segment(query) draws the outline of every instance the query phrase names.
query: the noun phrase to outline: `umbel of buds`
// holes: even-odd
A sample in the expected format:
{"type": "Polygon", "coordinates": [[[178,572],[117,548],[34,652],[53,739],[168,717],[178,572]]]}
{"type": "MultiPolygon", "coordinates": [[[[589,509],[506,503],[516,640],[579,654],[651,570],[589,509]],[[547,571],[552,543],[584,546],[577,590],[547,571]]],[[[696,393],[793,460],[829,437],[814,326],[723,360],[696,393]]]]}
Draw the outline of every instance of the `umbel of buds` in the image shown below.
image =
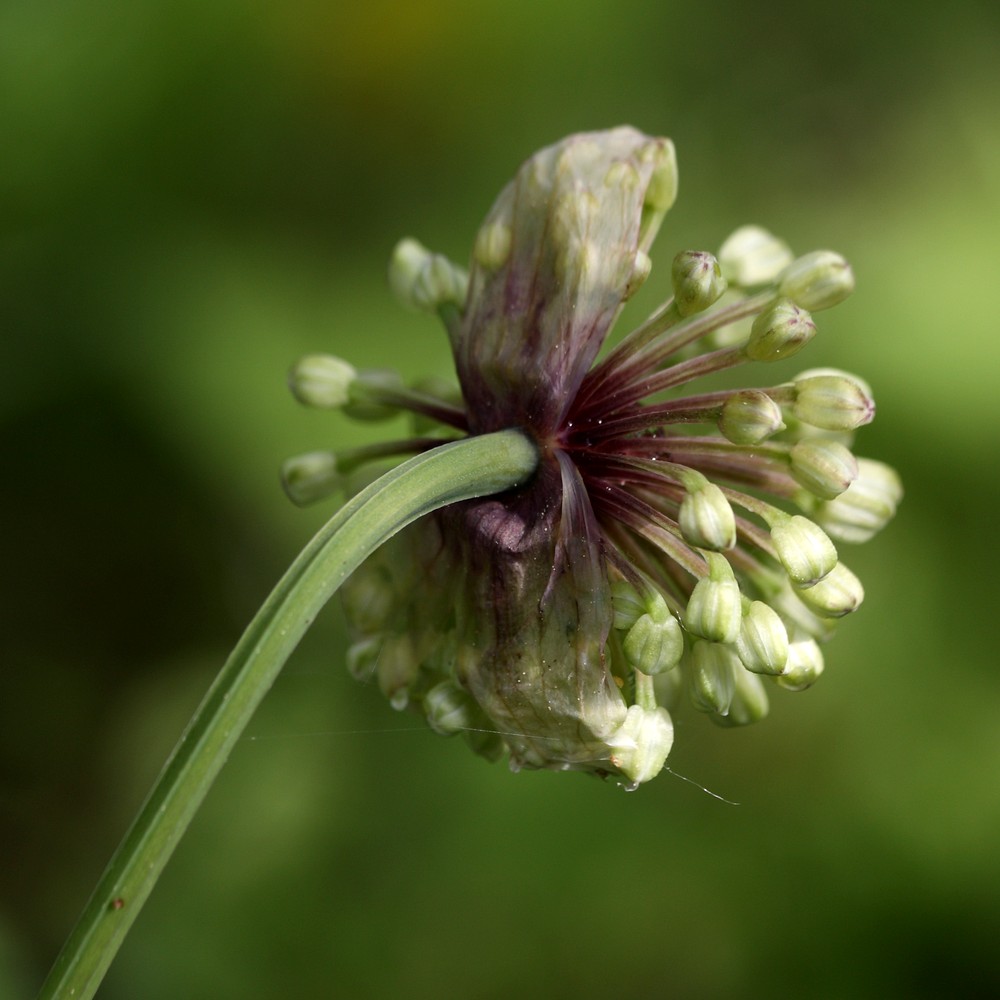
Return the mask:
{"type": "Polygon", "coordinates": [[[754,389],[687,388],[729,367],[787,359],[806,347],[818,331],[812,315],[844,300],[855,286],[851,268],[840,255],[826,250],[795,257],[784,242],[758,226],[742,226],[713,253],[682,250],[671,262],[672,297],[598,359],[623,305],[650,274],[650,245],[678,190],[673,144],[622,127],[568,138],[531,156],[497,199],[475,237],[467,269],[408,239],[398,244],[390,264],[390,286],[406,304],[440,316],[451,341],[458,386],[436,380],[410,386],[390,371],[359,371],[336,358],[312,354],[292,369],[290,386],[300,402],[370,420],[408,411],[414,418],[413,437],[357,449],[311,452],[285,463],[285,489],[300,504],[354,488],[368,463],[397,459],[460,437],[517,428],[536,445],[539,465],[531,481],[504,494],[453,504],[414,523],[368,559],[341,591],[355,640],[346,661],[358,679],[376,682],[394,707],[421,712],[436,733],[460,736],[490,760],[506,754],[512,767],[584,770],[634,787],[659,773],[674,741],[672,715],[684,701],[723,726],[744,725],[766,716],[770,691],[807,689],[824,670],[820,645],[864,597],[859,579],[841,562],[839,544],[866,541],[891,519],[903,494],[897,474],[881,462],[853,456],[852,434],[875,415],[871,391],[857,376],[824,368],[754,389]]]}

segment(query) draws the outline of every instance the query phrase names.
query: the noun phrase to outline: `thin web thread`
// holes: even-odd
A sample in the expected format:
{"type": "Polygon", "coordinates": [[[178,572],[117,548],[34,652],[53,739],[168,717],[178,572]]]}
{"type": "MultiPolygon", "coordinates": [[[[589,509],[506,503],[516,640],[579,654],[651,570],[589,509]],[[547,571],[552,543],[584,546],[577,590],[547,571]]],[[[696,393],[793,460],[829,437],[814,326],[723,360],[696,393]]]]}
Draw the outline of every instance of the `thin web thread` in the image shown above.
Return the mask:
{"type": "MultiPolygon", "coordinates": [[[[424,726],[371,729],[333,730],[324,730],[278,734],[246,735],[238,742],[245,743],[255,743],[279,741],[305,738],[422,733],[427,734],[431,732],[424,726]]],[[[739,806],[739,803],[711,790],[693,779],[676,771],[668,766],[664,766],[663,770],[672,776],[693,786],[712,798],[731,806],[739,806]]],[[[460,731],[519,738],[524,738],[524,734],[483,728],[463,727],[460,731]]],[[[555,737],[536,737],[531,739],[557,742],[555,737]]],[[[600,764],[597,759],[591,763],[600,764]]]]}

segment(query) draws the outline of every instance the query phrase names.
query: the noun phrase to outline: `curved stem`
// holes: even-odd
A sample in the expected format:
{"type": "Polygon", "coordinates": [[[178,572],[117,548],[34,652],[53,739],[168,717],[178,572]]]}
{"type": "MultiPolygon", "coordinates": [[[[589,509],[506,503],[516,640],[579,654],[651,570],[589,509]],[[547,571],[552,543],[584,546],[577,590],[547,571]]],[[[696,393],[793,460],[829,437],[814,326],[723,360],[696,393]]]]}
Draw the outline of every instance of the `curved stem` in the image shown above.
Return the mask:
{"type": "Polygon", "coordinates": [[[530,478],[537,465],[537,450],[521,432],[511,430],[446,444],[401,464],[352,499],[313,538],[278,583],[244,633],[192,719],[148,797],[107,868],[41,990],[38,1000],[85,1000],[92,997],[136,916],[251,716],[320,609],[355,568],[393,534],[426,513],[455,502],[506,490],[530,478]]]}

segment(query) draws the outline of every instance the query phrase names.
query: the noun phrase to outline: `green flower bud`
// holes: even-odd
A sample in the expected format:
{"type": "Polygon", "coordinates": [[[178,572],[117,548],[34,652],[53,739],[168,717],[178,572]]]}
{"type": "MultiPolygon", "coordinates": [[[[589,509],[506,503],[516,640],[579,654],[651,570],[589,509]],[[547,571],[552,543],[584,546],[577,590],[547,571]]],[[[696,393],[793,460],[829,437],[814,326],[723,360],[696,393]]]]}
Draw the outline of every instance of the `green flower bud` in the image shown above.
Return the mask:
{"type": "Polygon", "coordinates": [[[691,696],[693,704],[699,710],[724,716],[728,714],[735,693],[737,675],[746,673],[736,652],[731,646],[715,642],[698,640],[694,642],[691,655],[691,696]]]}
{"type": "Polygon", "coordinates": [[[561,284],[571,284],[578,281],[587,286],[614,273],[619,280],[631,270],[631,260],[619,256],[613,262],[603,255],[597,242],[592,238],[593,220],[598,213],[599,201],[594,192],[572,186],[554,200],[550,222],[554,250],[555,276],[561,284]]]}
{"type": "Polygon", "coordinates": [[[420,309],[435,310],[444,305],[451,305],[461,308],[465,302],[468,286],[468,276],[465,271],[443,256],[434,253],[419,275],[413,287],[413,302],[420,309]]]}
{"type": "Polygon", "coordinates": [[[669,713],[662,707],[647,709],[635,704],[628,708],[624,721],[618,730],[608,738],[607,744],[611,751],[610,763],[631,781],[629,788],[634,789],[640,784],[653,778],[660,772],[671,749],[673,741],[673,725],[669,713]]]}
{"type": "Polygon", "coordinates": [[[784,428],[780,406],[766,393],[752,389],[744,389],[732,393],[723,405],[718,425],[720,431],[731,443],[743,445],[759,444],[773,434],[784,428]]]}
{"type": "Polygon", "coordinates": [[[823,672],[824,660],[819,645],[811,637],[797,637],[790,643],[788,657],[784,671],[776,680],[781,687],[791,691],[801,691],[811,686],[823,672]]]}
{"type": "Polygon", "coordinates": [[[346,664],[348,671],[354,679],[365,683],[370,682],[375,673],[384,640],[383,635],[375,635],[366,637],[352,644],[348,649],[346,655],[346,664]]]}
{"type": "Polygon", "coordinates": [[[348,401],[350,388],[357,376],[355,368],[348,363],[334,356],[323,354],[312,354],[301,358],[289,372],[289,387],[296,399],[305,405],[325,409],[338,409],[348,401]]]}
{"type": "Polygon", "coordinates": [[[499,221],[493,221],[483,226],[478,233],[474,249],[474,257],[477,263],[491,271],[496,270],[503,266],[509,258],[512,244],[512,233],[509,225],[499,221]]]}
{"type": "Polygon", "coordinates": [[[410,634],[388,636],[383,643],[376,665],[376,675],[380,689],[393,708],[401,711],[409,705],[410,690],[418,678],[419,664],[410,634]]]}
{"type": "Polygon", "coordinates": [[[392,582],[384,566],[376,562],[363,564],[352,576],[350,586],[342,589],[342,603],[348,619],[354,628],[364,636],[383,632],[390,622],[397,598],[392,582]]]}
{"type": "Polygon", "coordinates": [[[764,362],[776,361],[794,355],[814,336],[816,329],[808,312],[789,299],[785,298],[778,300],[759,314],[753,322],[749,339],[746,346],[746,356],[752,360],[764,362]]]}
{"type": "Polygon", "coordinates": [[[793,582],[799,586],[809,586],[824,578],[837,564],[838,555],[832,542],[822,529],[803,515],[777,517],[771,525],[771,538],[775,548],[777,557],[793,582]]]}
{"type": "Polygon", "coordinates": [[[714,551],[720,551],[732,548],[736,542],[736,529],[734,513],[728,501],[720,488],[700,475],[697,482],[685,483],[687,491],[680,507],[678,519],[682,535],[690,545],[714,551]]]}
{"type": "Polygon", "coordinates": [[[603,182],[605,187],[622,191],[630,192],[638,188],[641,184],[641,177],[634,163],[628,160],[616,160],[610,164],[604,175],[603,182]]]}
{"type": "Polygon", "coordinates": [[[766,284],[774,280],[793,260],[792,253],[784,242],[763,228],[751,224],[737,229],[724,242],[718,255],[723,274],[732,285],[745,288],[766,284]]]}
{"type": "Polygon", "coordinates": [[[817,583],[799,590],[799,597],[820,615],[831,618],[838,618],[855,611],[860,605],[865,597],[863,587],[857,576],[842,563],[838,563],[833,570],[817,583]]]}
{"type": "Polygon", "coordinates": [[[295,505],[304,506],[331,496],[344,486],[344,478],[339,471],[335,454],[327,451],[316,451],[288,458],[282,465],[281,472],[282,487],[295,505]]]}
{"type": "Polygon", "coordinates": [[[740,632],[736,642],[737,653],[745,668],[755,673],[776,674],[783,672],[787,661],[789,644],[786,627],[778,614],[768,605],[760,601],[753,601],[743,616],[740,632]]]}
{"type": "Polygon", "coordinates": [[[831,500],[843,493],[858,476],[857,461],[847,447],[836,441],[819,438],[800,441],[793,446],[790,452],[790,471],[795,480],[802,486],[820,499],[831,500]]]}
{"type": "Polygon", "coordinates": [[[718,643],[733,643],[738,636],[742,618],[742,601],[738,583],[728,562],[724,557],[712,552],[706,552],[709,565],[709,575],[698,581],[690,596],[684,618],[685,627],[695,635],[718,643]]]}
{"type": "Polygon", "coordinates": [[[715,303],[726,289],[727,285],[718,262],[712,254],[699,251],[682,251],[675,256],[672,266],[672,281],[676,307],[679,315],[685,317],[701,312],[715,303]]]}
{"type": "Polygon", "coordinates": [[[389,272],[390,287],[400,300],[413,308],[432,312],[445,305],[464,306],[469,278],[465,271],[441,255],[432,253],[414,239],[403,239],[395,248],[390,259],[389,272]]]}
{"type": "Polygon", "coordinates": [[[818,375],[814,376],[799,376],[794,383],[796,394],[792,409],[798,419],[815,427],[832,431],[849,431],[871,422],[875,412],[875,406],[870,394],[860,382],[848,376],[834,375],[818,375]]]}
{"type": "Polygon", "coordinates": [[[783,587],[768,594],[767,601],[779,614],[788,627],[798,634],[807,635],[819,641],[825,641],[832,637],[834,624],[829,618],[820,616],[802,601],[800,593],[786,577],[783,587]]]}
{"type": "Polygon", "coordinates": [[[684,650],[684,640],[681,628],[676,618],[668,612],[664,619],[656,620],[653,615],[647,613],[639,617],[626,634],[622,642],[622,648],[627,662],[634,669],[649,675],[654,675],[671,669],[679,663],[684,650]]]}
{"type": "Polygon", "coordinates": [[[648,610],[648,598],[628,580],[620,579],[611,583],[611,592],[613,612],[613,627],[618,630],[629,630],[648,610]]]}
{"type": "Polygon", "coordinates": [[[642,250],[637,250],[633,259],[632,269],[625,288],[624,296],[626,300],[632,297],[645,282],[651,272],[652,264],[651,258],[642,250]]]}
{"type": "Polygon", "coordinates": [[[712,714],[712,721],[727,727],[745,726],[761,720],[769,713],[769,702],[763,681],[757,675],[746,670],[736,670],[734,674],[735,686],[727,714],[723,715],[712,714]]]}
{"type": "Polygon", "coordinates": [[[845,542],[858,543],[867,541],[883,528],[894,515],[903,493],[901,482],[896,471],[883,463],[865,458],[857,458],[858,476],[844,492],[834,499],[818,504],[811,515],[831,536],[845,542]]]}
{"type": "Polygon", "coordinates": [[[390,289],[399,300],[408,306],[416,307],[414,300],[414,288],[419,277],[432,255],[420,242],[412,238],[405,238],[396,244],[390,257],[388,273],[390,289]]]}
{"type": "Polygon", "coordinates": [[[791,299],[803,308],[813,312],[832,307],[845,299],[853,292],[855,284],[852,269],[843,257],[831,251],[815,251],[796,260],[785,269],[779,280],[779,293],[791,299]]]}
{"type": "Polygon", "coordinates": [[[558,281],[568,283],[577,280],[592,282],[606,269],[597,243],[591,240],[578,238],[574,235],[567,235],[561,242],[555,256],[555,274],[558,281]]]}
{"type": "Polygon", "coordinates": [[[428,642],[426,638],[421,645],[422,657],[422,668],[432,670],[446,678],[453,678],[458,654],[459,637],[457,631],[453,628],[444,628],[433,632],[434,638],[428,642]]]}
{"type": "MultiPolygon", "coordinates": [[[[615,160],[608,168],[604,176],[604,187],[611,189],[617,189],[616,196],[629,196],[642,186],[642,178],[636,164],[630,160],[615,160]]],[[[630,266],[630,273],[625,287],[624,298],[628,299],[643,285],[650,273],[652,265],[651,259],[642,248],[635,249],[630,266]]]]}
{"type": "Polygon", "coordinates": [[[644,204],[653,210],[662,213],[668,211],[673,205],[676,199],[678,187],[678,174],[675,149],[673,143],[669,139],[662,138],[649,141],[639,152],[638,157],[642,163],[653,163],[653,171],[645,193],[644,204]]]}
{"type": "Polygon", "coordinates": [[[449,736],[472,727],[478,715],[477,707],[469,695],[450,681],[443,681],[427,691],[423,699],[423,706],[428,723],[432,729],[440,735],[449,736]]]}

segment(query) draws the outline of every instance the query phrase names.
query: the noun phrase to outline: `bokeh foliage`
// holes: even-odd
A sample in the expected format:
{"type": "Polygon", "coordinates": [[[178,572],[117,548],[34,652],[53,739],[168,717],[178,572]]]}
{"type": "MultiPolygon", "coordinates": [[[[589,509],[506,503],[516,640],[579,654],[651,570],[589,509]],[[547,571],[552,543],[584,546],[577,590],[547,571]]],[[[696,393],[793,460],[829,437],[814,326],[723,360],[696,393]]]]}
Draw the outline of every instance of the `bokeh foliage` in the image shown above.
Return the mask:
{"type": "Polygon", "coordinates": [[[934,996],[1000,990],[1000,725],[996,646],[997,337],[987,307],[1000,245],[999,19],[992,4],[692,5],[621,2],[305,2],[9,0],[0,5],[0,424],[4,572],[0,640],[0,996],[30,996],[194,705],[267,589],[326,513],[290,510],[275,482],[284,455],[384,433],[295,408],[283,387],[286,365],[306,350],[331,350],[362,366],[394,365],[412,376],[449,370],[444,334],[390,302],[382,275],[391,244],[407,233],[461,259],[489,202],[528,153],[573,131],[628,122],[677,142],[682,194],[654,249],[654,273],[637,309],[655,306],[676,249],[715,248],[737,223],[767,224],[801,250],[830,245],[855,263],[858,294],[820,322],[804,362],[856,369],[872,382],[881,412],[857,450],[897,464],[909,492],[895,524],[848,560],[865,582],[869,600],[828,649],[828,673],[808,694],[776,698],[771,719],[747,731],[717,731],[694,713],[680,720],[672,768],[741,805],[728,805],[669,775],[632,796],[574,775],[510,774],[427,732],[345,676],[339,613],[324,616],[271,694],[137,924],[100,996],[118,998],[542,996],[934,996]]]}

